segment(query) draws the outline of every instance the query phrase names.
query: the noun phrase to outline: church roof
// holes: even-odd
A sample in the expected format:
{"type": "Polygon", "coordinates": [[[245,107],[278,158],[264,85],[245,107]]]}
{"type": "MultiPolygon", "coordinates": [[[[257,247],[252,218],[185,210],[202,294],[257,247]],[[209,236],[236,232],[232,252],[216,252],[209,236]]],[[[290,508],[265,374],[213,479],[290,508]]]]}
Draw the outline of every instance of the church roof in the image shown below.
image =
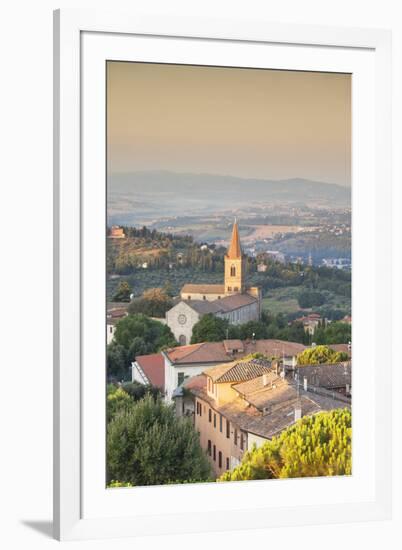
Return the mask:
{"type": "Polygon", "coordinates": [[[222,298],[211,301],[203,300],[181,300],[194,310],[201,314],[214,313],[227,313],[251,304],[257,301],[256,298],[248,294],[236,294],[232,295],[226,296],[222,298]]]}
{"type": "Polygon", "coordinates": [[[242,257],[242,253],[239,234],[238,228],[237,221],[235,221],[233,226],[231,242],[227,252],[227,257],[231,259],[238,259],[242,257]]]}
{"type": "Polygon", "coordinates": [[[190,283],[184,285],[181,290],[181,293],[187,293],[192,294],[190,293],[209,294],[224,294],[225,290],[224,285],[220,284],[194,284],[190,283]]]}

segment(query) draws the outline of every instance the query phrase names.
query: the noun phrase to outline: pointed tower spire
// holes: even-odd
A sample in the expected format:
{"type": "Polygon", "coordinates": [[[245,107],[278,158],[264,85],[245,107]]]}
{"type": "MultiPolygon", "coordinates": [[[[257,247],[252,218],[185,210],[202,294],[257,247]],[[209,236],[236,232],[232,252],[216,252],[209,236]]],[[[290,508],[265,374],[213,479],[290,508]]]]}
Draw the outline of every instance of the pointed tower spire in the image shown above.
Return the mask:
{"type": "Polygon", "coordinates": [[[232,232],[231,242],[227,252],[227,257],[230,259],[239,259],[242,257],[242,253],[239,234],[237,222],[237,221],[236,217],[235,219],[232,232]]]}

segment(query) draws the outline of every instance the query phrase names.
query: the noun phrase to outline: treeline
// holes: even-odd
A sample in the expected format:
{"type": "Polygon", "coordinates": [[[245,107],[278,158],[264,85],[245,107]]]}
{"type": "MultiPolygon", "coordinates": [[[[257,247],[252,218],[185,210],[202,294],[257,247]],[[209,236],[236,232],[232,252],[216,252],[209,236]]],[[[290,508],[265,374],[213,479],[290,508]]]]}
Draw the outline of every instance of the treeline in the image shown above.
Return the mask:
{"type": "Polygon", "coordinates": [[[204,315],[193,327],[191,343],[212,342],[218,342],[228,338],[245,340],[248,339],[275,339],[296,342],[306,345],[310,345],[312,341],[318,344],[331,344],[348,343],[351,339],[351,326],[345,323],[340,322],[336,322],[320,325],[313,336],[309,335],[304,329],[303,323],[299,321],[289,322],[283,314],[272,315],[263,311],[260,321],[250,321],[241,325],[232,325],[225,319],[216,317],[211,314],[204,315]]]}

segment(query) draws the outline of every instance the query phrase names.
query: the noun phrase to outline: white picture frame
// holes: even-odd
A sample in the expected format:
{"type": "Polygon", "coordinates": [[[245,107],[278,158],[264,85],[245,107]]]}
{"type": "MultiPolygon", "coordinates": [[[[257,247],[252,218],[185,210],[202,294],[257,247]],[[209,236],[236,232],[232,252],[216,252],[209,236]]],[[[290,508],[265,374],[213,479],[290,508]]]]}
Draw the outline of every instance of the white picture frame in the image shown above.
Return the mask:
{"type": "Polygon", "coordinates": [[[388,519],[391,513],[391,347],[389,343],[391,311],[391,137],[391,102],[390,79],[391,37],[389,31],[275,24],[264,21],[143,16],[95,11],[63,10],[54,13],[54,283],[54,536],[60,540],[224,530],[228,528],[248,528],[388,519]],[[106,490],[103,482],[105,425],[104,418],[104,372],[97,367],[104,362],[104,346],[98,346],[104,336],[104,270],[98,273],[104,259],[105,158],[104,73],[106,59],[245,66],[348,72],[352,73],[353,147],[353,342],[354,348],[353,445],[354,474],[349,478],[334,478],[210,484],[106,490]]]}

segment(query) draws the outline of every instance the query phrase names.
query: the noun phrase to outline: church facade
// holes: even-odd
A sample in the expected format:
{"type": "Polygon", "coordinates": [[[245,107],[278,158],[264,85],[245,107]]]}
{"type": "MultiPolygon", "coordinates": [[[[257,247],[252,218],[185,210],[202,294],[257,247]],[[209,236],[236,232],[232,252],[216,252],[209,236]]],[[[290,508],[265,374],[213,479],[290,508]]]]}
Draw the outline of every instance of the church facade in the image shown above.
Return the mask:
{"type": "Polygon", "coordinates": [[[245,280],[245,264],[246,258],[242,251],[237,221],[233,226],[231,241],[224,259],[224,281],[222,285],[216,284],[186,284],[181,288],[179,301],[166,314],[166,321],[180,345],[186,345],[190,343],[193,327],[205,314],[209,313],[228,320],[230,324],[242,324],[252,320],[258,320],[260,317],[262,301],[262,295],[259,287],[247,287],[245,280]]]}

